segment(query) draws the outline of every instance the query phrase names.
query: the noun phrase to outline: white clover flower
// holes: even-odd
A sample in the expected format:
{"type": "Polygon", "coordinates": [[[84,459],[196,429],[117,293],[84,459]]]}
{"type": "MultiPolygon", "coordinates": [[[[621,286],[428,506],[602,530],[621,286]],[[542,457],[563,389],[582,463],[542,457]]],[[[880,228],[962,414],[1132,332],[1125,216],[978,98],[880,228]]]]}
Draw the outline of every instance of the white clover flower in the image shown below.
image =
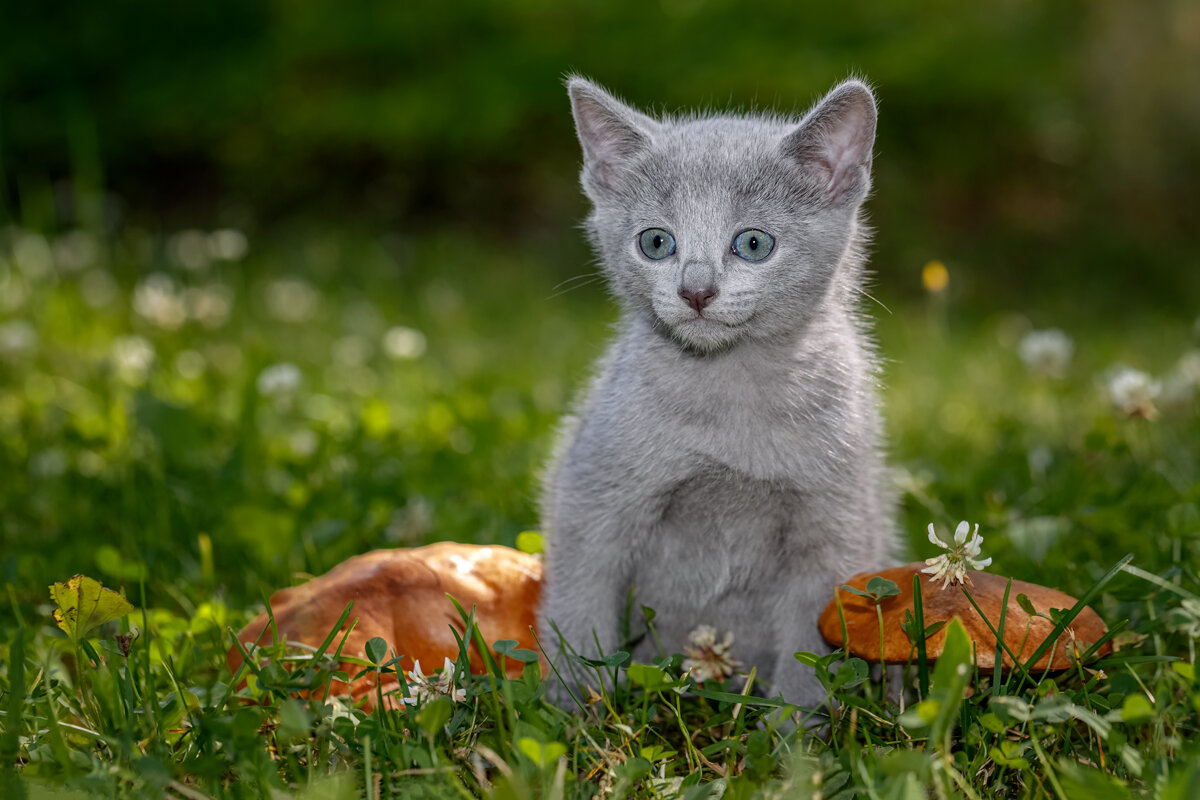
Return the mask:
{"type": "Polygon", "coordinates": [[[223,284],[212,284],[205,287],[190,287],[181,294],[187,316],[191,319],[198,321],[206,327],[212,329],[220,328],[228,322],[234,300],[233,289],[223,284]]]}
{"type": "Polygon", "coordinates": [[[256,385],[259,393],[265,396],[278,397],[290,394],[299,388],[301,381],[301,372],[296,365],[285,362],[268,366],[259,374],[256,385]]]}
{"type": "Polygon", "coordinates": [[[320,302],[320,295],[309,283],[297,278],[284,278],[270,283],[266,288],[266,302],[268,311],[275,319],[286,322],[302,322],[310,320],[316,313],[320,302]]]}
{"type": "Polygon", "coordinates": [[[33,281],[46,277],[50,272],[53,266],[53,254],[50,246],[44,237],[36,233],[25,231],[19,231],[13,240],[12,249],[13,260],[24,276],[33,281]]]}
{"type": "Polygon", "coordinates": [[[371,342],[362,336],[352,334],[336,340],[332,346],[332,358],[335,363],[351,366],[360,366],[366,363],[371,357],[373,346],[371,342]]]}
{"type": "Polygon", "coordinates": [[[372,339],[377,338],[388,325],[382,313],[369,301],[364,299],[356,299],[344,305],[341,316],[342,326],[349,332],[372,339]]]}
{"type": "Polygon", "coordinates": [[[29,290],[25,281],[18,270],[9,268],[4,259],[0,257],[0,312],[16,310],[23,306],[29,295],[29,290]]]}
{"type": "Polygon", "coordinates": [[[178,353],[173,360],[174,369],[184,380],[196,380],[203,375],[207,367],[207,361],[201,353],[193,349],[187,349],[178,353]]]}
{"type": "Polygon", "coordinates": [[[77,457],[77,468],[80,474],[87,477],[95,477],[100,475],[106,470],[108,463],[102,455],[94,451],[88,450],[84,450],[79,453],[77,457]]]}
{"type": "Polygon", "coordinates": [[[118,377],[125,382],[134,385],[141,385],[155,360],[156,356],[153,345],[141,336],[122,336],[115,340],[112,346],[111,355],[118,377]]]}
{"type": "Polygon", "coordinates": [[[245,359],[241,349],[235,344],[228,342],[218,342],[205,347],[204,354],[207,360],[217,371],[227,375],[236,374],[242,367],[245,359]]]}
{"type": "Polygon", "coordinates": [[[1051,328],[1051,329],[1031,331],[1022,338],[1018,346],[1019,355],[1029,370],[1037,374],[1055,378],[1063,377],[1074,352],[1074,343],[1062,330],[1051,328]]]}
{"type": "Polygon", "coordinates": [[[37,332],[31,324],[24,320],[15,320],[0,325],[0,358],[17,358],[32,352],[36,348],[38,336],[37,332]]]}
{"type": "Polygon", "coordinates": [[[1183,355],[1171,373],[1165,378],[1162,396],[1165,403],[1181,404],[1189,402],[1200,393],[1200,350],[1190,350],[1183,355]]]}
{"type": "Polygon", "coordinates": [[[709,680],[721,680],[730,676],[734,673],[739,664],[729,653],[733,640],[733,633],[727,633],[721,641],[717,640],[717,630],[711,626],[701,624],[689,634],[690,647],[683,649],[687,658],[683,661],[682,668],[698,682],[709,680]]]}
{"type": "Polygon", "coordinates": [[[110,273],[102,268],[88,270],[79,277],[79,290],[82,298],[89,307],[96,309],[105,307],[112,303],[117,297],[119,290],[117,283],[110,273]]]}
{"type": "Polygon", "coordinates": [[[58,238],[55,242],[53,248],[55,262],[62,272],[79,272],[93,265],[99,258],[101,252],[99,243],[93,234],[84,230],[73,230],[58,238]]]}
{"type": "Polygon", "coordinates": [[[971,585],[968,570],[982,570],[991,564],[992,558],[979,559],[983,537],[978,534],[978,523],[972,532],[968,521],[961,521],[955,531],[953,544],[946,543],[938,537],[931,522],[928,527],[928,540],[949,552],[926,560],[927,567],[920,571],[931,575],[930,582],[942,581],[942,590],[951,584],[962,584],[971,585]]]}
{"type": "Polygon", "coordinates": [[[395,360],[415,359],[420,357],[426,350],[426,338],[423,333],[414,329],[402,326],[395,326],[388,330],[383,336],[383,348],[388,357],[395,360]]]}
{"type": "Polygon", "coordinates": [[[177,292],[174,281],[164,273],[155,273],[148,276],[135,287],[133,302],[133,308],[136,313],[156,326],[166,330],[176,330],[185,322],[187,315],[183,300],[177,292]]]}
{"type": "Polygon", "coordinates": [[[209,243],[207,235],[202,231],[191,229],[179,232],[170,237],[167,244],[168,253],[172,260],[185,269],[193,272],[202,270],[208,266],[210,262],[209,243]]]}
{"type": "Polygon", "coordinates": [[[316,451],[319,445],[319,438],[316,432],[308,428],[303,428],[292,433],[288,440],[288,446],[291,454],[297,458],[306,459],[312,456],[316,451]]]}
{"type": "Polygon", "coordinates": [[[230,261],[239,261],[246,256],[248,248],[248,242],[245,234],[238,230],[226,228],[217,230],[208,235],[207,243],[209,254],[216,259],[230,261]]]}
{"type": "Polygon", "coordinates": [[[30,456],[28,464],[30,470],[36,477],[49,478],[61,476],[66,470],[68,466],[67,454],[61,448],[53,447],[40,451],[30,456]]]}
{"type": "Polygon", "coordinates": [[[1160,395],[1162,387],[1160,382],[1153,379],[1145,372],[1127,367],[1118,367],[1111,371],[1107,381],[1108,394],[1112,403],[1129,417],[1137,417],[1145,419],[1152,419],[1157,416],[1157,410],[1154,405],[1154,400],[1160,395]]]}
{"type": "Polygon", "coordinates": [[[436,677],[423,674],[419,660],[415,661],[413,668],[407,674],[410,697],[403,698],[403,702],[410,705],[422,704],[427,701],[444,696],[456,702],[465,702],[466,696],[465,689],[455,687],[455,665],[447,656],[440,674],[436,677]]]}

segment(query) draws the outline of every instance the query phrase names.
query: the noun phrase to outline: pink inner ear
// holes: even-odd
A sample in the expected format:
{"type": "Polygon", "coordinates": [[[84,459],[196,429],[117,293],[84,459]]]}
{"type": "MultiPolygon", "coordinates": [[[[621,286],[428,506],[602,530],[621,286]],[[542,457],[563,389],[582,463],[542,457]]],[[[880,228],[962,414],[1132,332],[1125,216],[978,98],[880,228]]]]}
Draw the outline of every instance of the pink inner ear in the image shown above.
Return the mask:
{"type": "Polygon", "coordinates": [[[854,173],[862,162],[856,155],[855,147],[848,146],[831,147],[828,153],[827,160],[830,176],[825,190],[835,199],[839,199],[850,187],[854,179],[854,173]]]}
{"type": "Polygon", "coordinates": [[[857,176],[858,168],[869,161],[869,139],[864,134],[863,128],[867,123],[862,114],[852,111],[835,126],[824,131],[824,160],[830,176],[825,188],[832,200],[838,200],[851,189],[857,176]]]}

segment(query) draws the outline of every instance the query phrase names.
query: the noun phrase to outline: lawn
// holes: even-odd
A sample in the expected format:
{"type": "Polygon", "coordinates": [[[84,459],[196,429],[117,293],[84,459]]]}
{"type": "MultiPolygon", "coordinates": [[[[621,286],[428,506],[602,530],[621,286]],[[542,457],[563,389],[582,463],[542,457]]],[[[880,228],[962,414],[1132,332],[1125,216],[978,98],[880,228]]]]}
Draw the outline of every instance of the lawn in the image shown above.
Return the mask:
{"type": "Polygon", "coordinates": [[[322,573],[357,552],[447,539],[514,545],[520,532],[537,529],[538,472],[552,445],[554,427],[599,353],[616,315],[577,236],[495,241],[480,233],[381,238],[348,231],[280,230],[255,238],[235,230],[46,235],[13,227],[0,231],[0,560],[6,591],[0,614],[0,756],[4,795],[230,797],[722,797],[919,798],[923,797],[1200,798],[1200,688],[1194,671],[1200,618],[1200,319],[1135,313],[1097,319],[1083,291],[1059,307],[983,308],[965,303],[957,287],[973,266],[950,263],[948,288],[919,290],[923,264],[882,263],[864,310],[874,319],[882,362],[881,384],[907,560],[936,555],[925,530],[978,522],[993,572],[1087,596],[1114,634],[1115,653],[1051,676],[959,674],[952,656],[938,662],[926,695],[888,700],[862,660],[811,659],[839,708],[829,723],[802,737],[770,693],[737,696],[709,680],[697,695],[673,653],[648,667],[615,658],[595,671],[602,699],[571,715],[546,704],[534,664],[521,679],[456,674],[463,697],[431,697],[400,710],[366,712],[320,696],[296,700],[293,689],[325,686],[333,662],[326,654],[293,653],[292,674],[265,664],[239,689],[224,664],[233,636],[274,590],[322,573]],[[134,611],[72,638],[55,624],[49,586],[85,574],[128,597],[134,611]]]}

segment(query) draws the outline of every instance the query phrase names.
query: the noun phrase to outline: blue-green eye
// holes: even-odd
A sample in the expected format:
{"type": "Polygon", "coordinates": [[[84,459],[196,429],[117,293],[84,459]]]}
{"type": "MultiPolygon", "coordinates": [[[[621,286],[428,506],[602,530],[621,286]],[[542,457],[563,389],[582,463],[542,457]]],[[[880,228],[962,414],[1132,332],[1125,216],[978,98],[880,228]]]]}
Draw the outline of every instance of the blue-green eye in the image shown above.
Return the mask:
{"type": "Polygon", "coordinates": [[[732,253],[747,261],[761,261],[771,253],[775,242],[771,235],[763,231],[755,229],[751,229],[738,234],[734,239],[732,245],[732,253]]]}
{"type": "Polygon", "coordinates": [[[639,236],[640,250],[649,258],[655,260],[661,260],[673,254],[676,248],[675,238],[669,232],[658,228],[653,228],[643,231],[639,236]]]}

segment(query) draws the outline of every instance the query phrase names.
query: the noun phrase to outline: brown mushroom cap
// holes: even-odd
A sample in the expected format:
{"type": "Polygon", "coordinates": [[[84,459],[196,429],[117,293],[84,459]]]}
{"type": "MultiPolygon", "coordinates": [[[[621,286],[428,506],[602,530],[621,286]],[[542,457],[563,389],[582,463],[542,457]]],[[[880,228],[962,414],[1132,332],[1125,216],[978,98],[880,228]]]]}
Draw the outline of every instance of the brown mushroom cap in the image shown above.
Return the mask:
{"type": "MultiPolygon", "coordinates": [[[[1038,612],[1048,615],[1050,608],[1071,609],[1077,601],[1074,597],[1046,587],[1013,579],[1005,619],[1004,639],[1009,649],[1024,663],[1050,634],[1055,626],[1047,619],[1028,615],[1017,602],[1017,595],[1026,594],[1038,612]]],[[[957,617],[975,644],[977,666],[982,669],[995,667],[996,638],[964,594],[964,587],[952,585],[944,589],[928,575],[920,574],[925,627],[957,617]]],[[[896,582],[901,594],[882,600],[883,636],[883,661],[894,664],[906,663],[915,652],[903,628],[906,610],[913,612],[913,576],[926,566],[923,562],[858,574],[845,583],[864,592],[870,578],[877,576],[896,582]]],[[[851,653],[870,661],[880,661],[880,634],[874,601],[838,587],[851,653]]],[[[968,573],[971,583],[966,587],[992,626],[999,630],[1001,606],[1008,579],[996,574],[975,571],[968,573]]],[[[1085,606],[1067,629],[1074,634],[1074,647],[1081,655],[1108,630],[1095,611],[1085,606]]],[[[1071,635],[1067,632],[1039,658],[1033,669],[1061,670],[1070,666],[1071,635]]],[[[831,601],[818,620],[821,634],[831,645],[843,647],[842,628],[836,601],[831,601]]],[[[942,652],[946,632],[944,628],[926,639],[927,658],[936,659],[942,652]]],[[[1012,667],[1012,659],[1004,652],[1003,666],[1012,667]]],[[[1099,651],[1102,655],[1112,650],[1107,642],[1099,651]]]]}
{"type": "MultiPolygon", "coordinates": [[[[475,606],[475,620],[487,644],[500,640],[516,640],[521,648],[537,650],[530,628],[535,625],[541,590],[542,563],[535,557],[507,547],[442,542],[422,547],[380,550],[350,558],[327,573],[305,583],[276,592],[270,599],[279,636],[317,648],[335,625],[349,601],[355,604],[342,629],[358,618],[341,651],[346,655],[365,659],[365,644],[374,637],[382,637],[402,658],[399,666],[407,672],[417,660],[426,675],[442,667],[445,658],[456,659],[459,649],[451,628],[463,634],[463,620],[446,595],[454,597],[468,613],[475,606]]],[[[239,642],[270,644],[270,622],[264,610],[239,633],[239,642]]],[[[363,678],[349,686],[351,696],[373,698],[375,684],[363,678]]],[[[483,658],[474,645],[469,651],[472,672],[483,672],[483,658]]],[[[243,662],[236,646],[226,655],[231,672],[243,662]]],[[[518,676],[524,664],[510,658],[507,664],[510,673],[518,676]]],[[[335,680],[330,693],[347,694],[347,685],[335,680]]],[[[353,675],[363,668],[345,664],[340,667],[353,675]]],[[[343,639],[339,633],[329,650],[334,652],[343,639]]],[[[394,675],[384,676],[384,686],[397,682],[394,675]]]]}

